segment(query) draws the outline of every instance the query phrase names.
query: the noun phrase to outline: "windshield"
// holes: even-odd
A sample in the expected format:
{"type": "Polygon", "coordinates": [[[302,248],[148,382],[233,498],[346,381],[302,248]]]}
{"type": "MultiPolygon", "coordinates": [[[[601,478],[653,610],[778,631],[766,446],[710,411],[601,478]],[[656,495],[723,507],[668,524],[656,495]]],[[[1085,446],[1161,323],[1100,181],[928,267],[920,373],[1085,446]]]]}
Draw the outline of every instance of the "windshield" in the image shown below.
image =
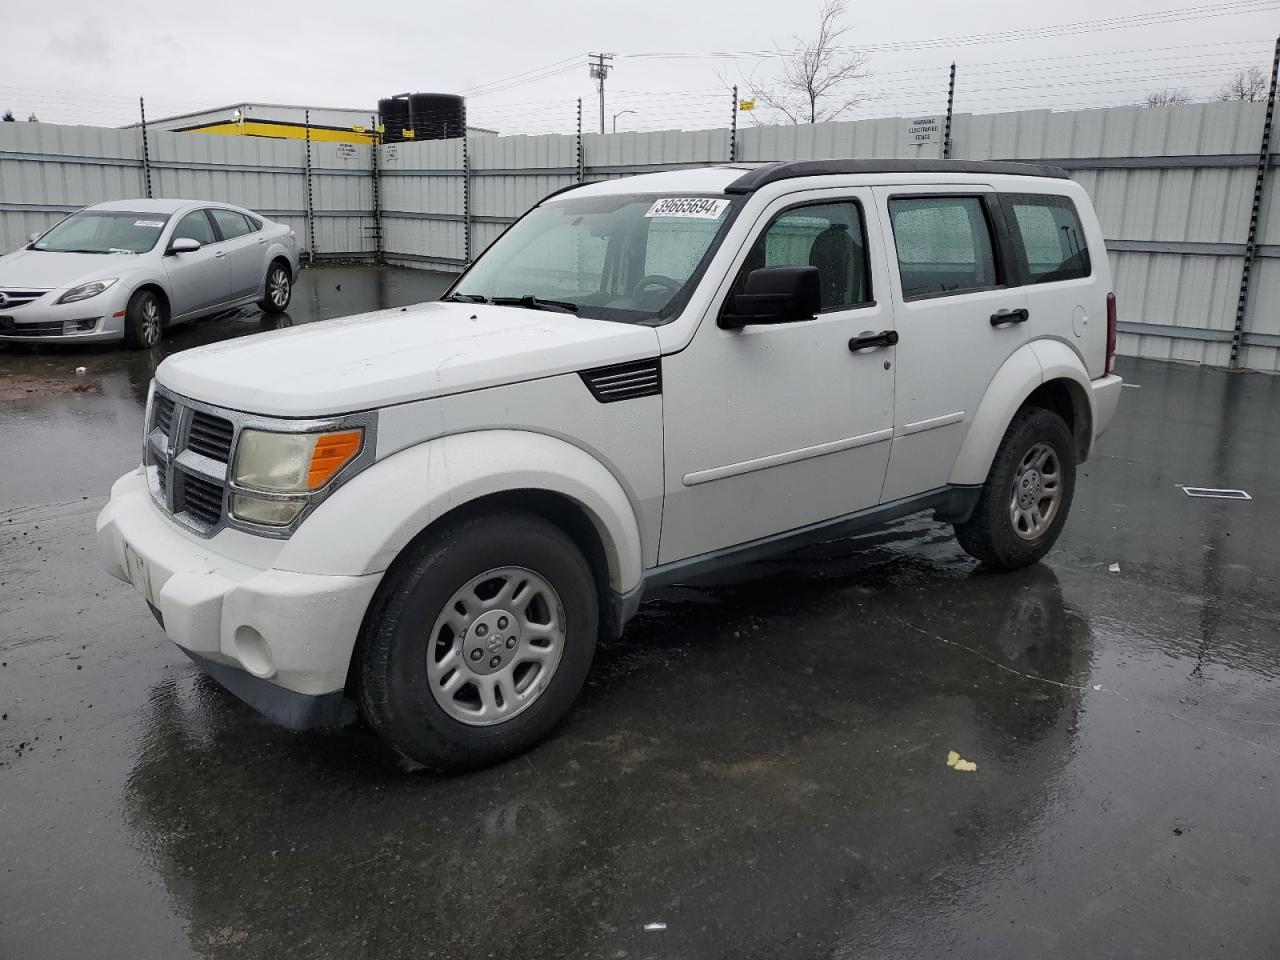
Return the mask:
{"type": "Polygon", "coordinates": [[[151,250],[156,244],[169,218],[169,214],[90,210],[75,213],[58,223],[31,246],[36,250],[55,252],[107,253],[141,253],[151,250]]]}
{"type": "Polygon", "coordinates": [[[634,194],[591,197],[564,196],[532,210],[494,243],[451,290],[450,298],[479,301],[496,299],[531,308],[559,307],[593,318],[651,323],[672,316],[685,302],[713,248],[731,220],[737,203],[724,197],[634,194]]]}

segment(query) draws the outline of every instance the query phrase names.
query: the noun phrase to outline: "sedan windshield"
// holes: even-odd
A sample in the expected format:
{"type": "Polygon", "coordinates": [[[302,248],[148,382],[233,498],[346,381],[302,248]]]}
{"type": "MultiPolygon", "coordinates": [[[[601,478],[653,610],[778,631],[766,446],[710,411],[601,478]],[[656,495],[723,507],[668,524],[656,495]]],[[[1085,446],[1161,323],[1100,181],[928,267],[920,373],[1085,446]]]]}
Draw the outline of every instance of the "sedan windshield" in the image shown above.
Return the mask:
{"type": "Polygon", "coordinates": [[[645,323],[661,322],[683,306],[702,268],[731,220],[737,203],[724,197],[635,194],[557,198],[535,209],[504,233],[460,280],[446,299],[474,302],[493,302],[528,308],[572,313],[595,318],[645,323]]]}
{"type": "Polygon", "coordinates": [[[91,210],[74,213],[57,224],[31,246],[36,250],[55,252],[106,253],[142,253],[151,250],[156,244],[169,218],[168,214],[91,210]]]}

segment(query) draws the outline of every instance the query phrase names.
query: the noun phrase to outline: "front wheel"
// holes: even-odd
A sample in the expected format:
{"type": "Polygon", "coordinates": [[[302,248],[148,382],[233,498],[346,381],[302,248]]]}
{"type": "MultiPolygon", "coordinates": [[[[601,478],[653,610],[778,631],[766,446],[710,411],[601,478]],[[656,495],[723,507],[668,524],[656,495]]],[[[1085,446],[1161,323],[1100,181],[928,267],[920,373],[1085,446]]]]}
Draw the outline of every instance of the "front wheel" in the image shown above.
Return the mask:
{"type": "Polygon", "coordinates": [[[1025,408],[1016,414],[1001,443],[971,519],[954,527],[957,539],[966,552],[988,566],[1010,570],[1036,564],[1052,547],[1062,530],[1073,498],[1076,466],[1074,439],[1066,423],[1054,412],[1041,408],[1025,408]]]}
{"type": "Polygon", "coordinates": [[[161,340],[164,317],[164,307],[158,295],[153,291],[143,289],[133,294],[126,308],[125,319],[124,342],[130,349],[148,349],[156,345],[161,340]]]}
{"type": "Polygon", "coordinates": [[[540,740],[566,715],[582,687],[594,653],[599,616],[594,577],[580,550],[559,527],[533,514],[503,511],[461,519],[409,550],[384,581],[366,619],[359,648],[359,696],[363,715],[377,731],[405,756],[437,771],[482,767],[525,750],[540,740]]]}
{"type": "Polygon", "coordinates": [[[265,295],[259,305],[266,314],[279,314],[286,310],[291,300],[292,284],[292,278],[289,269],[282,263],[278,261],[272,263],[268,270],[265,285],[265,295]]]}

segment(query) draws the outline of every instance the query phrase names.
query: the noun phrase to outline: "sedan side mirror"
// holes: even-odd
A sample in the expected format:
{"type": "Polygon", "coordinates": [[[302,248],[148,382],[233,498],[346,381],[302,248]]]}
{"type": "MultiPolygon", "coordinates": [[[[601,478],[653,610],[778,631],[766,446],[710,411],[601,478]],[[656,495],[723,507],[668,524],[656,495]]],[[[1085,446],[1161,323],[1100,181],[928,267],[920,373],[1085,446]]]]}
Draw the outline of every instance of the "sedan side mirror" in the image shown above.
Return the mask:
{"type": "Polygon", "coordinates": [[[738,329],[750,324],[775,324],[795,322],[814,319],[820,308],[819,268],[812,266],[778,266],[755,269],[749,273],[742,292],[732,297],[719,318],[718,325],[726,329],[738,329]]]}
{"type": "Polygon", "coordinates": [[[42,234],[39,232],[34,232],[29,235],[29,242],[34,243],[39,240],[42,234]]]}
{"type": "Polygon", "coordinates": [[[202,245],[199,241],[188,237],[182,237],[173,240],[168,249],[168,254],[177,254],[194,252],[200,249],[202,245]]]}

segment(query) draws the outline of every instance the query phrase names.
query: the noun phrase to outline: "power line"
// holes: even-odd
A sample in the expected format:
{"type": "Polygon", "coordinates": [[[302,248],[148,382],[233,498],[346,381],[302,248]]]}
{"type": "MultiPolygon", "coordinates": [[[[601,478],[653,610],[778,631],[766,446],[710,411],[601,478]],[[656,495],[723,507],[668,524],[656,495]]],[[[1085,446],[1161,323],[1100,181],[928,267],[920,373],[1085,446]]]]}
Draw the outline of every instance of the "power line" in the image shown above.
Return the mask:
{"type": "MultiPolygon", "coordinates": [[[[1196,6],[1095,20],[1081,21],[992,33],[902,41],[889,41],[853,47],[840,47],[841,51],[882,52],[896,52],[954,46],[1003,43],[1031,39],[1050,38],[1076,34],[1255,13],[1263,13],[1280,9],[1280,0],[1233,0],[1227,3],[1208,6],[1196,6]]],[[[752,50],[692,52],[668,51],[630,53],[623,56],[639,59],[723,59],[747,58],[762,59],[790,56],[791,50],[752,50]]]]}

